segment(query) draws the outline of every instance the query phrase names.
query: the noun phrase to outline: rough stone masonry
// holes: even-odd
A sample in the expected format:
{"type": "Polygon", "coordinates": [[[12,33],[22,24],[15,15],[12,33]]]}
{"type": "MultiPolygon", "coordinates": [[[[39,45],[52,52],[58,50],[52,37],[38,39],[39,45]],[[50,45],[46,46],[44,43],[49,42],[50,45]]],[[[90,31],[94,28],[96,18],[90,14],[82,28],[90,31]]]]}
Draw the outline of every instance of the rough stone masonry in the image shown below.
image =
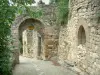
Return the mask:
{"type": "MultiPolygon", "coordinates": [[[[41,25],[43,24],[44,25],[44,29],[41,31],[45,31],[40,33],[44,34],[41,36],[42,40],[41,46],[42,46],[41,50],[42,54],[42,59],[47,59],[52,57],[58,58],[59,62],[64,64],[66,62],[70,64],[70,62],[81,71],[80,75],[100,75],[100,0],[69,0],[69,16],[68,23],[66,26],[62,26],[60,29],[60,33],[59,34],[59,29],[56,22],[57,17],[56,14],[57,11],[55,6],[49,5],[41,5],[43,9],[43,12],[44,16],[42,16],[39,20],[33,19],[31,23],[37,23],[41,25]],[[58,43],[58,38],[59,40],[59,46],[58,43]]],[[[19,63],[19,33],[18,35],[20,24],[21,26],[23,22],[23,27],[21,28],[26,28],[24,27],[30,25],[30,24],[29,20],[33,18],[31,18],[26,16],[19,16],[19,17],[15,19],[14,23],[12,26],[12,34],[14,42],[13,41],[13,46],[15,46],[14,51],[15,63],[19,63]],[[29,24],[28,25],[24,23],[25,21],[29,24]],[[27,19],[28,21],[28,22],[26,21],[27,19]]],[[[37,52],[38,52],[38,33],[34,34],[35,35],[36,35],[37,40],[35,40],[34,49],[37,52]]],[[[33,50],[28,53],[32,54],[29,56],[34,56],[36,53],[30,53],[30,52],[34,52],[33,50]]],[[[28,40],[31,42],[33,41],[28,40]]],[[[31,38],[30,36],[29,38],[31,38]]]]}
{"type": "Polygon", "coordinates": [[[33,18],[26,15],[25,14],[17,16],[11,28],[12,32],[13,41],[12,45],[14,46],[13,54],[14,54],[13,58],[14,64],[20,63],[19,62],[19,56],[21,52],[20,51],[22,48],[22,55],[28,57],[30,57],[38,59],[50,60],[51,58],[55,60],[56,58],[57,60],[57,55],[58,45],[59,31],[58,31],[59,29],[57,25],[56,27],[56,21],[55,23],[56,17],[56,6],[52,4],[48,5],[46,5],[40,0],[40,2],[39,2],[37,7],[31,7],[32,10],[39,10],[39,9],[43,11],[42,13],[43,15],[39,18],[33,18]],[[34,28],[33,30],[29,30],[28,27],[34,24],[34,28]],[[36,9],[33,9],[34,8],[36,9]]]}
{"type": "Polygon", "coordinates": [[[67,27],[61,27],[59,41],[59,46],[58,51],[59,61],[61,62],[68,61],[73,62],[83,73],[84,71],[83,75],[100,75],[100,0],[72,0],[68,3],[70,3],[69,6],[70,11],[69,12],[69,20],[67,25],[65,26],[67,27]]]}

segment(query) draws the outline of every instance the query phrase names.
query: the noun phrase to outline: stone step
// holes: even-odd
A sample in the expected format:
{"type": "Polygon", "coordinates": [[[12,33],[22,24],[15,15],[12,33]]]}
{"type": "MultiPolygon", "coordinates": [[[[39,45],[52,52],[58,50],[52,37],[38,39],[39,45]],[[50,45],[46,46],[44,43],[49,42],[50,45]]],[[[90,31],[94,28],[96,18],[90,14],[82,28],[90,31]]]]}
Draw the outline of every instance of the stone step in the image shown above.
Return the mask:
{"type": "Polygon", "coordinates": [[[48,45],[48,47],[53,47],[53,45],[48,45]]]}

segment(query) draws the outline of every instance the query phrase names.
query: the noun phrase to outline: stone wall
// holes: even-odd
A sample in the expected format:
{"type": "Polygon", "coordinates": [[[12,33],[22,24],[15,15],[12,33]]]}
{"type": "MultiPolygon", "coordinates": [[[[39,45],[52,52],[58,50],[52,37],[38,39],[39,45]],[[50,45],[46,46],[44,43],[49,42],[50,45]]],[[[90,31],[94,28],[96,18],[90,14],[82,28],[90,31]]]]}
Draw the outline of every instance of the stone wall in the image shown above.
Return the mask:
{"type": "MultiPolygon", "coordinates": [[[[14,62],[17,63],[19,63],[19,59],[20,49],[19,50],[20,40],[18,39],[22,39],[22,35],[24,34],[22,34],[24,30],[26,30],[26,34],[23,36],[24,38],[24,42],[26,40],[26,42],[27,40],[26,45],[27,43],[26,47],[24,46],[25,49],[26,48],[24,55],[25,56],[34,57],[38,58],[38,55],[42,56],[43,59],[51,59],[51,58],[55,60],[56,58],[57,60],[58,45],[59,31],[59,27],[55,24],[57,24],[56,21],[57,15],[56,17],[57,13],[56,15],[57,9],[56,11],[56,6],[51,4],[52,5],[46,5],[43,3],[36,7],[31,7],[31,8],[35,8],[36,11],[37,10],[42,10],[43,12],[42,11],[43,15],[39,18],[35,19],[30,17],[26,15],[21,15],[17,17],[13,23],[12,27],[11,27],[13,39],[14,42],[13,43],[14,48],[15,46],[14,51],[14,60],[15,58],[14,62]],[[35,31],[38,33],[29,33],[27,30],[28,26],[29,26],[34,23],[35,27],[34,25],[35,31]],[[39,39],[38,32],[41,37],[41,46],[39,46],[39,39]],[[39,51],[38,52],[39,48],[41,48],[41,54],[37,54],[39,51]],[[27,46],[29,46],[28,44],[31,43],[30,45],[32,46],[30,47],[27,46]],[[31,48],[31,51],[30,49],[31,48]]],[[[31,9],[33,10],[35,10],[33,9],[31,9]]],[[[23,45],[24,43],[23,41],[23,45]]]]}
{"type": "Polygon", "coordinates": [[[59,36],[58,35],[59,33],[57,27],[50,26],[52,27],[46,27],[44,30],[44,52],[43,52],[45,56],[45,59],[48,59],[51,60],[49,59],[53,60],[57,60],[58,48],[58,42],[59,36]]]}
{"type": "Polygon", "coordinates": [[[59,61],[62,61],[63,62],[68,60],[74,63],[80,70],[84,72],[83,74],[86,75],[86,74],[89,75],[100,75],[100,33],[99,35],[100,27],[99,17],[100,11],[100,1],[98,0],[72,0],[70,3],[70,11],[68,25],[64,27],[61,28],[60,33],[59,46],[58,53],[59,57],[59,61]],[[87,41],[83,44],[84,43],[79,43],[79,40],[85,39],[87,41]],[[80,28],[82,25],[83,30],[80,30],[80,28]],[[83,32],[85,31],[85,37],[83,33],[83,32]],[[79,35],[80,34],[82,35],[79,35]]]}
{"type": "Polygon", "coordinates": [[[22,38],[23,42],[22,46],[23,44],[23,56],[29,57],[33,57],[36,58],[38,54],[37,50],[38,52],[38,35],[36,31],[32,30],[30,30],[26,29],[23,33],[25,33],[21,35],[24,36],[22,38]]]}
{"type": "Polygon", "coordinates": [[[56,22],[58,21],[56,21],[57,19],[57,9],[56,5],[52,4],[48,5],[42,4],[44,5],[40,4],[42,5],[38,5],[38,8],[42,9],[43,13],[43,14],[39,19],[43,22],[44,26],[43,33],[44,33],[43,38],[43,52],[42,56],[43,54],[43,59],[50,60],[50,59],[54,60],[57,59],[58,47],[59,32],[59,27],[56,22]]]}
{"type": "MultiPolygon", "coordinates": [[[[28,54],[33,57],[33,56],[36,57],[36,55],[39,55],[37,54],[35,54],[34,51],[36,52],[38,49],[38,44],[37,46],[38,40],[38,35],[39,31],[35,31],[37,30],[35,29],[34,28],[35,32],[33,30],[32,37],[29,37],[29,35],[26,34],[27,32],[28,26],[32,25],[30,24],[35,24],[36,29],[38,25],[39,26],[42,27],[42,23],[38,20],[33,18],[28,17],[30,16],[23,15],[21,15],[17,17],[13,23],[12,27],[11,28],[12,35],[13,41],[12,46],[13,44],[14,49],[13,47],[13,53],[14,57],[13,55],[14,62],[13,60],[14,65],[19,63],[20,48],[21,44],[20,45],[22,38],[23,34],[22,33],[26,30],[25,37],[26,36],[25,38],[24,36],[24,41],[25,39],[27,42],[25,43],[28,44],[28,43],[31,39],[33,40],[33,43],[35,39],[35,45],[32,47],[34,47],[31,51],[33,52],[31,54],[33,55],[28,54]],[[27,37],[28,35],[28,39],[27,38],[27,37]],[[28,42],[27,40],[29,40],[28,42]]],[[[26,45],[27,47],[26,48],[28,49],[28,46],[26,45]]],[[[41,33],[42,35],[42,32],[41,33]]]]}
{"type": "Polygon", "coordinates": [[[35,10],[39,11],[37,10],[42,10],[42,16],[38,18],[43,24],[44,25],[43,34],[42,38],[43,37],[42,43],[43,41],[42,45],[43,49],[42,47],[42,57],[45,61],[45,59],[49,59],[50,60],[52,58],[56,58],[57,60],[56,56],[57,57],[58,50],[58,46],[59,32],[59,26],[57,24],[57,8],[55,4],[51,4],[47,5],[41,2],[38,4],[39,5],[35,7],[35,10]]]}

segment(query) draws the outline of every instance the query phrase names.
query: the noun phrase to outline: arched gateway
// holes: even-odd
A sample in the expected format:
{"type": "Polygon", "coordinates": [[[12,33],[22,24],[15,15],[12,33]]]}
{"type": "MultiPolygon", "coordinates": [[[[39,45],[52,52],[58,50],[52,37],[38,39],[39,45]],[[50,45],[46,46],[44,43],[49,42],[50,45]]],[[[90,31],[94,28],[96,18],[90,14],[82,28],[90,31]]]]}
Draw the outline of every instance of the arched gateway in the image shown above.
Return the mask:
{"type": "Polygon", "coordinates": [[[19,56],[21,53],[25,56],[34,57],[36,58],[37,56],[41,55],[40,51],[41,53],[41,46],[40,42],[42,41],[42,36],[43,32],[41,30],[43,29],[43,25],[39,20],[32,18],[31,18],[28,16],[20,15],[22,16],[18,16],[13,23],[12,27],[11,28],[12,32],[11,30],[12,33],[13,41],[12,45],[13,43],[14,48],[13,52],[14,56],[14,64],[18,64],[19,62],[19,56]],[[39,46],[40,48],[38,48],[39,46]]]}

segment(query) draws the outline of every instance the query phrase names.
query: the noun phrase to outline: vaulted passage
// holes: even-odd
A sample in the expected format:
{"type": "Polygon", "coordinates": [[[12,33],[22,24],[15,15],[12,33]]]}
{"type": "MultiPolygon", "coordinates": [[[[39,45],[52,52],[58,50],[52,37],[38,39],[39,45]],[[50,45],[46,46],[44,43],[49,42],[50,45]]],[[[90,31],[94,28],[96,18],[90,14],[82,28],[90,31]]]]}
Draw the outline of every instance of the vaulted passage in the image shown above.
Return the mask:
{"type": "Polygon", "coordinates": [[[38,38],[37,33],[37,32],[33,30],[32,30],[27,29],[23,31],[22,34],[22,40],[21,38],[22,42],[22,46],[23,45],[20,52],[25,56],[34,57],[34,48],[35,50],[34,46],[35,48],[38,44],[37,45],[38,40],[37,36],[38,38]]]}
{"type": "Polygon", "coordinates": [[[80,27],[78,31],[78,45],[83,44],[81,45],[85,45],[86,41],[86,36],[85,31],[83,26],[80,26],[80,27]]]}
{"type": "Polygon", "coordinates": [[[41,36],[37,30],[33,28],[36,28],[36,25],[39,24],[35,21],[31,19],[28,19],[24,21],[20,24],[19,29],[19,34],[20,48],[20,52],[23,56],[30,57],[37,57],[37,55],[39,55],[40,57],[41,52],[42,51],[38,52],[40,51],[38,50],[41,50],[41,42],[40,44],[41,40],[40,39],[41,37],[41,36]],[[37,47],[40,47],[40,49],[39,48],[37,47]],[[38,37],[39,37],[40,37],[39,39],[38,37]],[[40,52],[39,53],[39,54],[37,53],[40,52]]]}
{"type": "Polygon", "coordinates": [[[14,58],[13,63],[14,65],[19,63],[19,58],[20,54],[26,57],[28,57],[37,58],[38,56],[41,57],[40,55],[41,55],[42,52],[41,51],[42,47],[41,49],[41,42],[43,42],[42,39],[43,39],[42,36],[42,29],[43,25],[40,21],[36,19],[30,18],[26,16],[27,17],[17,17],[12,27],[12,35],[14,40],[13,41],[13,46],[15,47],[14,54],[14,58]],[[41,28],[41,33],[40,31],[41,28]],[[19,20],[20,18],[20,22],[19,20]]]}

